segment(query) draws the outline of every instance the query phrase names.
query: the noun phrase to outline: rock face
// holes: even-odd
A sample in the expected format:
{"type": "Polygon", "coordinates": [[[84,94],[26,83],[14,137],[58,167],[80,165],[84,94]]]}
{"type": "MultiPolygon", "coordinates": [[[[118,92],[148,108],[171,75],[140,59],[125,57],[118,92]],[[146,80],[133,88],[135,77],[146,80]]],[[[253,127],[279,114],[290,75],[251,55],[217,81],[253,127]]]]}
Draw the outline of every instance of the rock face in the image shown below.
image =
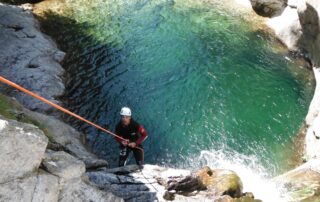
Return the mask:
{"type": "Polygon", "coordinates": [[[320,66],[320,26],[319,22],[320,6],[320,2],[316,0],[290,0],[285,3],[283,1],[279,0],[270,1],[266,0],[251,0],[252,6],[257,13],[258,14],[267,17],[272,17],[267,23],[275,32],[277,36],[290,50],[302,52],[307,57],[311,59],[314,66],[320,66]],[[259,5],[260,10],[269,10],[269,6],[264,2],[278,2],[278,5],[282,5],[283,8],[279,16],[269,15],[265,15],[254,8],[259,5]]]}
{"type": "Polygon", "coordinates": [[[281,14],[287,5],[287,0],[250,0],[253,10],[258,14],[265,17],[272,17],[281,14]]]}
{"type": "MultiPolygon", "coordinates": [[[[28,89],[33,91],[52,101],[58,103],[54,98],[61,95],[64,91],[64,86],[61,77],[64,72],[63,68],[59,64],[64,57],[64,53],[57,49],[56,45],[46,36],[40,32],[38,23],[34,18],[32,12],[18,7],[5,5],[0,3],[0,28],[0,42],[1,46],[6,48],[0,48],[0,74],[5,77],[23,86],[28,89]]],[[[15,96],[22,104],[32,110],[45,111],[49,109],[49,106],[29,97],[22,93],[17,92],[10,88],[5,91],[10,95],[15,96]]],[[[1,86],[2,92],[5,86],[1,86]]]]}
{"type": "Polygon", "coordinates": [[[57,152],[49,150],[46,151],[48,140],[44,133],[35,126],[7,119],[0,116],[0,161],[2,162],[0,168],[0,201],[30,201],[34,202],[43,201],[47,202],[66,201],[114,201],[118,202],[123,200],[106,190],[102,191],[93,186],[86,178],[84,162],[62,151],[57,152]]]}

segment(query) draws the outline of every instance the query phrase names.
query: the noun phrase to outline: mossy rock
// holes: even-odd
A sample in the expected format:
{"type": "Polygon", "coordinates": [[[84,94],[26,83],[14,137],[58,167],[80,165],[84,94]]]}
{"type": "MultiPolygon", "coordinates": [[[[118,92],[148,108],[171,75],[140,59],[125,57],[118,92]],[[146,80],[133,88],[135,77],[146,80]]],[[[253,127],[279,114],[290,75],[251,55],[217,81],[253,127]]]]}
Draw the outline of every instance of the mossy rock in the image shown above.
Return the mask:
{"type": "Polygon", "coordinates": [[[232,197],[241,197],[242,195],[243,185],[239,176],[234,172],[229,170],[219,169],[211,169],[207,166],[197,172],[196,175],[200,181],[204,188],[205,187],[210,192],[217,196],[228,195],[232,197]]]}
{"type": "Polygon", "coordinates": [[[14,120],[25,123],[31,124],[36,126],[43,131],[46,136],[48,137],[49,141],[50,142],[54,142],[52,133],[44,123],[40,123],[36,120],[23,113],[23,108],[20,103],[19,103],[13,98],[0,94],[0,115],[4,116],[6,118],[14,120]]]}
{"type": "Polygon", "coordinates": [[[298,169],[291,172],[290,172],[276,181],[280,182],[279,181],[283,183],[283,187],[287,190],[287,194],[285,195],[288,195],[289,201],[296,202],[320,202],[320,173],[311,169],[305,168],[301,169],[298,169]]]}

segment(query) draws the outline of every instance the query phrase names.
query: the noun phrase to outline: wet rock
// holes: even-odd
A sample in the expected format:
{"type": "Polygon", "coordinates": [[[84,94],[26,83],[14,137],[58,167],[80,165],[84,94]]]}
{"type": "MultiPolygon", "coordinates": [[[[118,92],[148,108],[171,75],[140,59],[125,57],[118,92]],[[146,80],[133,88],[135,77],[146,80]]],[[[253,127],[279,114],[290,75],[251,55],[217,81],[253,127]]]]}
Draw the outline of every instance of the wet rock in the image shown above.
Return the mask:
{"type": "MultiPolygon", "coordinates": [[[[0,20],[0,46],[0,74],[18,84],[56,103],[60,103],[55,98],[63,94],[64,90],[64,85],[62,79],[64,71],[59,62],[64,58],[64,53],[58,50],[55,44],[45,35],[40,32],[38,24],[30,10],[26,10],[22,8],[0,4],[0,11],[1,15],[0,20]]],[[[27,95],[21,92],[18,92],[13,89],[6,86],[1,86],[1,91],[15,97],[24,105],[30,109],[41,111],[48,111],[51,107],[39,101],[32,99],[27,95]]]]}
{"type": "Polygon", "coordinates": [[[278,15],[280,15],[286,7],[287,5],[287,0],[250,0],[253,10],[258,14],[265,17],[272,17],[278,15]]]}
{"type": "Polygon", "coordinates": [[[0,160],[1,164],[0,169],[0,183],[2,183],[21,177],[28,175],[34,172],[39,166],[42,160],[48,141],[47,137],[43,133],[43,132],[33,125],[21,123],[16,121],[6,119],[0,116],[0,160]]]}
{"type": "Polygon", "coordinates": [[[209,167],[205,167],[200,170],[195,173],[195,174],[184,177],[180,179],[174,179],[168,181],[167,190],[174,190],[178,192],[176,193],[183,192],[191,192],[195,191],[206,190],[213,195],[216,196],[228,195],[232,197],[240,197],[242,194],[243,185],[239,177],[233,171],[217,169],[210,169],[209,167]]]}

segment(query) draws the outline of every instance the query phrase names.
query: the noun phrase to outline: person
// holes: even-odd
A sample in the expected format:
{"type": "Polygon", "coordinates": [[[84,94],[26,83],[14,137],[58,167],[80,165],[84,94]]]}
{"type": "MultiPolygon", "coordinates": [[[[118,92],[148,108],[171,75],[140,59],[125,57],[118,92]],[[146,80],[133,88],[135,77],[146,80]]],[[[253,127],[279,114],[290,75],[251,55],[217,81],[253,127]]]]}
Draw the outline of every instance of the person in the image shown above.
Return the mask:
{"type": "Polygon", "coordinates": [[[142,143],[148,136],[147,132],[144,127],[135,121],[132,117],[131,110],[127,107],[123,107],[120,112],[121,118],[119,122],[116,126],[116,128],[115,133],[119,136],[123,138],[124,139],[116,138],[116,140],[120,143],[119,166],[120,167],[126,165],[126,162],[131,151],[133,152],[136,162],[136,164],[140,166],[141,168],[143,165],[144,157],[144,153],[142,145],[142,143]]]}

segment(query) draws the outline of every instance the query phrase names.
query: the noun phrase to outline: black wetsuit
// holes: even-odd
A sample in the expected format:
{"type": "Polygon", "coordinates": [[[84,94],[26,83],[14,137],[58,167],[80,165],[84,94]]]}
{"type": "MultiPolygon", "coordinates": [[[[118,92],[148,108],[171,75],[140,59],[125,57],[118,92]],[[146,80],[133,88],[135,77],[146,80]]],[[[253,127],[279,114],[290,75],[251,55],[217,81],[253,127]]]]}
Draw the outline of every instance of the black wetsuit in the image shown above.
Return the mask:
{"type": "MultiPolygon", "coordinates": [[[[143,126],[138,123],[132,119],[131,118],[130,123],[128,126],[124,126],[121,121],[117,124],[116,129],[116,134],[120,136],[125,139],[129,139],[129,143],[131,142],[135,142],[137,147],[142,148],[142,143],[147,137],[147,133],[143,126]]],[[[117,141],[120,142],[119,166],[123,166],[125,165],[129,155],[130,154],[132,150],[137,164],[138,165],[143,165],[144,155],[144,154],[143,150],[137,148],[133,148],[126,146],[121,145],[122,140],[118,138],[117,137],[117,141]]]]}

